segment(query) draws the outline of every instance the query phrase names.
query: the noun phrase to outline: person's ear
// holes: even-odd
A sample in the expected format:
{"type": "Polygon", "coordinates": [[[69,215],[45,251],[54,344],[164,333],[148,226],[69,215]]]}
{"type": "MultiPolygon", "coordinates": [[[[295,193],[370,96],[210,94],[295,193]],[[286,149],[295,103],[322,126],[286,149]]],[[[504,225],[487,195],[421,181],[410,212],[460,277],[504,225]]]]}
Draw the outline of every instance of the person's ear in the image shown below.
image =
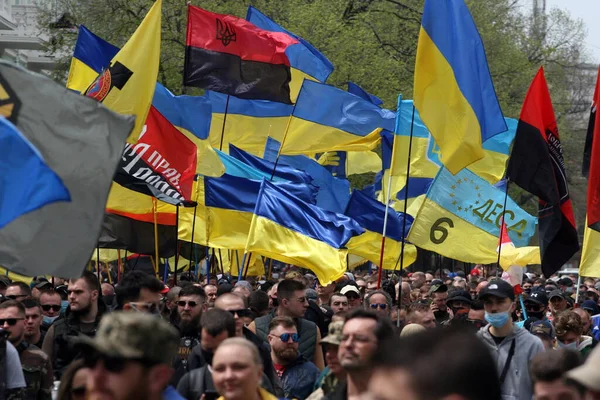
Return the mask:
{"type": "Polygon", "coordinates": [[[148,374],[148,379],[147,384],[149,387],[151,393],[162,393],[169,384],[173,375],[174,371],[171,367],[165,364],[160,364],[151,368],[148,374]]]}
{"type": "Polygon", "coordinates": [[[92,290],[91,295],[92,300],[97,300],[99,296],[99,291],[97,290],[92,290]]]}

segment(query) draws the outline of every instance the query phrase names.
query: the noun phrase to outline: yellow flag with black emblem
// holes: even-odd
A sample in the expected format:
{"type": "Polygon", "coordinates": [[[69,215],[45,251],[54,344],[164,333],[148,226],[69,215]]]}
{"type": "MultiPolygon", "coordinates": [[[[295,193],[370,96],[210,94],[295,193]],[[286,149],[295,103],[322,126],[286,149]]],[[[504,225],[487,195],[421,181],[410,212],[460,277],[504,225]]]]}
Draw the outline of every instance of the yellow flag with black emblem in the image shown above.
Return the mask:
{"type": "Polygon", "coordinates": [[[162,0],[157,0],[152,7],[140,25],[128,41],[112,60],[109,67],[101,73],[85,92],[86,96],[91,97],[101,102],[110,109],[120,114],[136,116],[135,128],[126,141],[135,143],[141,133],[153,99],[158,73],[160,54],[162,0]]]}

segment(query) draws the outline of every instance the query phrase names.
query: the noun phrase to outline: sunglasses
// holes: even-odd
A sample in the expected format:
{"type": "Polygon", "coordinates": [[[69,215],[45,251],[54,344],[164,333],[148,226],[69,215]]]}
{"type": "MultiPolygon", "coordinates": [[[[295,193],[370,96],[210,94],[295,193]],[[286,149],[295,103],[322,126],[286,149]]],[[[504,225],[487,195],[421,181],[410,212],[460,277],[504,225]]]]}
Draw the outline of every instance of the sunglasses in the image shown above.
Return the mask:
{"type": "Polygon", "coordinates": [[[236,310],[227,310],[235,317],[237,313],[237,316],[240,318],[249,317],[250,315],[250,310],[246,309],[238,309],[236,310]]]}
{"type": "Polygon", "coordinates": [[[122,357],[118,357],[102,354],[96,351],[92,351],[83,355],[83,359],[84,367],[89,368],[95,368],[98,362],[102,361],[104,368],[107,372],[117,374],[123,372],[128,362],[135,361],[150,365],[149,360],[135,359],[126,359],[122,357]]]}
{"type": "Polygon", "coordinates": [[[370,304],[370,308],[372,309],[376,309],[378,308],[382,310],[385,310],[387,308],[387,304],[383,303],[381,304],[375,303],[377,304],[370,304]]]}
{"type": "Polygon", "coordinates": [[[56,312],[59,312],[61,309],[61,305],[41,305],[42,310],[47,312],[48,311],[52,310],[56,312]]]}
{"type": "Polygon", "coordinates": [[[20,298],[26,298],[29,296],[27,295],[7,295],[6,298],[12,300],[16,300],[20,298]]]}
{"type": "Polygon", "coordinates": [[[290,339],[291,338],[293,343],[298,343],[299,341],[299,335],[296,333],[292,334],[288,333],[283,333],[282,335],[278,336],[273,334],[272,336],[278,337],[282,342],[287,343],[290,339]]]}
{"type": "Polygon", "coordinates": [[[13,326],[16,325],[17,321],[24,320],[24,318],[8,318],[6,319],[0,319],[0,326],[3,326],[6,322],[9,326],[13,326]]]}
{"type": "Polygon", "coordinates": [[[199,303],[195,301],[178,301],[177,304],[180,307],[184,307],[187,305],[189,305],[189,307],[193,308],[200,304],[201,303],[199,303]]]}

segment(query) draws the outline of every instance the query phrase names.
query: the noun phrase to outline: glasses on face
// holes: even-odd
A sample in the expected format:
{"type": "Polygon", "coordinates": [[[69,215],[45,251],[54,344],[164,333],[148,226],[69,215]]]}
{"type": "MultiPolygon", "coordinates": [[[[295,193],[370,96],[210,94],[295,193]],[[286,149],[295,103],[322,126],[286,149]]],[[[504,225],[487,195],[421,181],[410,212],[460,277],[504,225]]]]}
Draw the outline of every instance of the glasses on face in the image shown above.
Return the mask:
{"type": "Polygon", "coordinates": [[[29,296],[27,295],[7,295],[6,298],[12,300],[17,300],[22,298],[26,298],[29,296]]]}
{"type": "Polygon", "coordinates": [[[5,323],[9,325],[9,326],[13,326],[16,325],[17,321],[24,320],[24,318],[9,318],[5,319],[0,319],[0,326],[3,326],[5,323]]]}
{"type": "Polygon", "coordinates": [[[376,303],[374,304],[370,304],[370,308],[372,309],[376,309],[378,308],[382,310],[385,310],[387,308],[387,304],[383,303],[376,303]]]}
{"type": "Polygon", "coordinates": [[[47,312],[51,310],[52,310],[55,312],[59,312],[61,309],[61,305],[51,305],[45,304],[47,305],[41,305],[42,310],[47,312]]]}
{"type": "Polygon", "coordinates": [[[307,301],[306,297],[302,297],[295,299],[300,303],[305,303],[307,301]]]}
{"type": "Polygon", "coordinates": [[[147,302],[129,302],[131,303],[127,303],[136,311],[141,312],[145,312],[155,314],[159,313],[159,309],[157,305],[158,304],[147,302]]]}
{"type": "Polygon", "coordinates": [[[238,309],[236,310],[227,310],[235,317],[237,313],[238,318],[250,317],[250,310],[246,309],[238,309]]]}
{"type": "Polygon", "coordinates": [[[193,308],[200,304],[199,303],[195,301],[178,301],[177,304],[180,307],[184,307],[187,305],[192,308],[193,308]]]}
{"type": "Polygon", "coordinates": [[[127,359],[120,357],[116,357],[103,354],[96,351],[94,351],[83,355],[83,359],[84,367],[89,368],[95,368],[98,362],[102,361],[104,369],[108,372],[117,374],[122,372],[125,368],[128,361],[133,361],[146,362],[142,360],[127,359]]]}
{"type": "Polygon", "coordinates": [[[282,342],[286,343],[291,339],[293,343],[298,343],[299,341],[299,335],[296,333],[290,334],[292,333],[284,333],[279,336],[274,334],[271,336],[278,337],[282,342]]]}

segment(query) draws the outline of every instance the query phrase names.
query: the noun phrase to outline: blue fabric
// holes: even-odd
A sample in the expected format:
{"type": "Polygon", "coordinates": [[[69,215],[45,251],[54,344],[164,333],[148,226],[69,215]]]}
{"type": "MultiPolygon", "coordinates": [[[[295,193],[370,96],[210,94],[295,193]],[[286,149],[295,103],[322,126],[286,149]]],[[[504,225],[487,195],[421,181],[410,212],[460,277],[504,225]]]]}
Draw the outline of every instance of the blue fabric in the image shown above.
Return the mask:
{"type": "Polygon", "coordinates": [[[479,122],[481,129],[482,143],[497,134],[507,130],[503,115],[498,102],[488,66],[484,47],[478,31],[464,0],[426,0],[422,20],[422,26],[438,49],[451,66],[457,83],[463,95],[473,110],[479,122]]]}
{"type": "Polygon", "coordinates": [[[0,160],[0,170],[3,174],[0,178],[0,229],[22,215],[55,202],[71,200],[70,193],[60,178],[45,162],[42,155],[27,138],[23,136],[11,122],[0,116],[0,148],[3,154],[0,160]]]}
{"type": "Polygon", "coordinates": [[[315,364],[302,358],[300,358],[292,364],[287,366],[281,378],[284,393],[287,398],[298,399],[305,399],[312,393],[314,383],[318,377],[320,372],[315,364]]]}
{"type": "Polygon", "coordinates": [[[350,81],[348,83],[348,92],[358,96],[368,101],[377,106],[379,106],[384,103],[383,102],[380,98],[369,93],[363,89],[358,85],[350,81]]]}
{"type": "Polygon", "coordinates": [[[395,114],[388,110],[382,109],[359,97],[347,92],[331,86],[307,80],[304,80],[293,114],[296,117],[322,125],[332,127],[359,136],[365,136],[379,128],[395,131],[395,114]]]}
{"type": "Polygon", "coordinates": [[[110,62],[115,55],[119,52],[119,48],[103,40],[90,31],[85,26],[80,25],[77,39],[74,51],[73,57],[77,59],[88,66],[93,70],[99,73],[110,64],[110,62]]]}
{"type": "Polygon", "coordinates": [[[339,165],[325,165],[324,167],[334,176],[341,179],[346,179],[347,177],[346,167],[347,163],[347,152],[343,151],[336,151],[336,153],[339,158],[339,165]]]}
{"type": "MultiPolygon", "coordinates": [[[[357,222],[365,229],[372,232],[383,234],[383,230],[386,206],[362,192],[355,190],[353,192],[345,214],[353,219],[357,222]]],[[[385,236],[399,242],[403,241],[411,226],[414,220],[412,216],[397,212],[391,206],[388,210],[388,218],[385,236]]]]}
{"type": "Polygon", "coordinates": [[[232,176],[256,180],[261,180],[265,178],[276,182],[281,181],[286,181],[286,180],[274,175],[272,180],[271,178],[272,172],[264,172],[256,169],[233,157],[214,148],[225,168],[225,173],[232,176]]]}
{"type": "Polygon", "coordinates": [[[285,228],[293,230],[301,234],[325,243],[337,249],[343,248],[351,237],[364,233],[364,229],[355,221],[345,215],[327,211],[307,203],[267,181],[263,180],[255,211],[255,214],[266,218],[285,228]]]}
{"type": "Polygon", "coordinates": [[[185,400],[185,398],[181,396],[173,386],[169,385],[163,392],[163,400],[185,400]]]}
{"type": "Polygon", "coordinates": [[[370,185],[365,186],[362,190],[363,193],[369,197],[376,199],[377,197],[377,192],[381,191],[382,189],[382,185],[383,171],[379,171],[376,175],[374,179],[374,183],[370,185]]]}
{"type": "MultiPolygon", "coordinates": [[[[433,178],[426,178],[410,177],[408,181],[408,199],[414,198],[427,193],[433,181],[433,178]]],[[[395,198],[401,201],[405,199],[406,191],[406,184],[405,187],[396,194],[395,198]]]]}
{"type": "Polygon", "coordinates": [[[227,114],[251,116],[261,118],[274,117],[287,117],[291,115],[293,109],[292,105],[276,102],[264,100],[257,100],[241,99],[233,96],[229,96],[229,103],[227,106],[227,95],[220,93],[206,90],[205,95],[210,101],[212,105],[212,111],[216,114],[224,114],[227,107],[227,114]]]}
{"type": "Polygon", "coordinates": [[[248,8],[246,19],[253,24],[260,28],[268,31],[285,33],[298,40],[301,44],[289,46],[286,50],[286,54],[290,61],[291,67],[298,69],[305,73],[324,83],[334,69],[333,65],[324,55],[308,42],[302,38],[286,30],[256,9],[250,5],[248,8]]]}
{"type": "Polygon", "coordinates": [[[381,131],[381,138],[382,138],[381,142],[382,158],[382,169],[385,170],[390,168],[391,166],[392,153],[393,149],[394,136],[393,132],[386,130],[381,131]]]}
{"type": "MultiPolygon", "coordinates": [[[[297,169],[305,172],[313,178],[312,183],[319,188],[317,196],[317,206],[329,211],[339,213],[343,213],[347,206],[350,196],[350,184],[348,180],[335,177],[324,167],[314,160],[306,156],[301,155],[295,156],[289,156],[281,155],[280,162],[297,169]]],[[[268,138],[265,150],[265,159],[271,161],[275,161],[280,145],[278,141],[272,138],[268,138]]]]}
{"type": "Polygon", "coordinates": [[[311,183],[313,179],[306,173],[291,167],[279,161],[276,166],[274,162],[272,162],[262,159],[236,147],[230,143],[229,146],[229,154],[240,161],[270,176],[275,170],[275,175],[282,179],[292,182],[311,183]]]}
{"type": "MultiPolygon", "coordinates": [[[[253,212],[255,208],[258,194],[261,187],[261,181],[235,177],[226,174],[217,178],[204,177],[205,203],[206,207],[211,207],[248,212],[253,212]]],[[[286,182],[277,182],[272,184],[281,190],[288,192],[305,202],[313,205],[316,201],[316,187],[311,185],[286,182]]]]}
{"type": "Polygon", "coordinates": [[[177,127],[183,128],[190,132],[200,139],[205,140],[209,137],[212,114],[212,108],[210,100],[203,96],[176,96],[158,82],[156,86],[152,104],[171,124],[177,127]]]}

